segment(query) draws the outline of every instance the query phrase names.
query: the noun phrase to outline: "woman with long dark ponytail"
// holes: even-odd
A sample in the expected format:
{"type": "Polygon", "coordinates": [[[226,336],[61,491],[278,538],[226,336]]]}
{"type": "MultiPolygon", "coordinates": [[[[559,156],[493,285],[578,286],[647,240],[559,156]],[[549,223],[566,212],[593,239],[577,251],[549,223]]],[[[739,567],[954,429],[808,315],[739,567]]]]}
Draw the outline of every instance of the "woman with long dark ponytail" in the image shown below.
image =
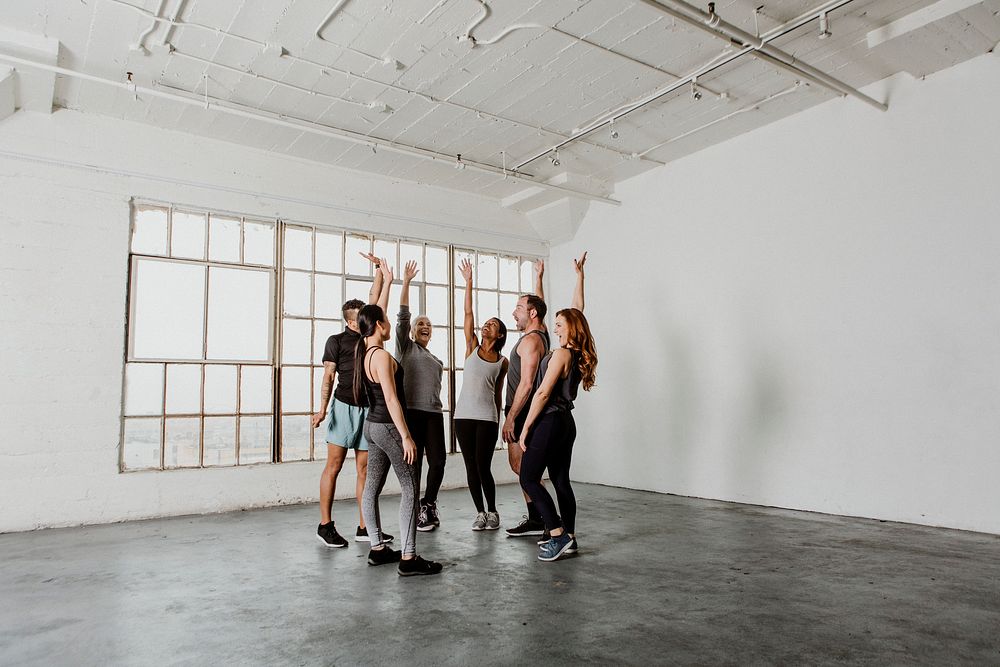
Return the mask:
{"type": "Polygon", "coordinates": [[[557,312],[553,329],[560,345],[541,360],[535,381],[535,391],[519,442],[523,452],[520,471],[520,484],[541,513],[549,539],[540,545],[538,560],[553,561],[578,549],[575,534],[576,501],[569,477],[572,448],[577,433],[572,413],[579,386],[588,391],[595,385],[597,360],[596,347],[587,321],[582,311],[584,304],[583,288],[585,252],[579,260],[574,260],[577,274],[577,283],[572,307],[557,312]],[[552,498],[540,482],[546,467],[558,500],[558,512],[552,498]]]}
{"type": "MultiPolygon", "coordinates": [[[[416,446],[405,419],[406,403],[403,380],[403,369],[384,348],[384,342],[390,338],[391,328],[381,305],[369,304],[360,310],[358,317],[359,331],[362,337],[358,344],[354,372],[354,391],[359,397],[363,391],[367,395],[369,408],[363,433],[369,444],[368,474],[363,494],[362,507],[371,542],[368,563],[374,565],[398,562],[399,576],[428,575],[441,573],[442,565],[417,556],[415,546],[418,485],[418,478],[415,466],[416,446]],[[402,552],[393,550],[383,542],[378,501],[391,465],[401,486],[400,525],[402,552]]],[[[387,261],[381,261],[379,268],[383,277],[382,289],[387,299],[394,275],[387,261]]]]}

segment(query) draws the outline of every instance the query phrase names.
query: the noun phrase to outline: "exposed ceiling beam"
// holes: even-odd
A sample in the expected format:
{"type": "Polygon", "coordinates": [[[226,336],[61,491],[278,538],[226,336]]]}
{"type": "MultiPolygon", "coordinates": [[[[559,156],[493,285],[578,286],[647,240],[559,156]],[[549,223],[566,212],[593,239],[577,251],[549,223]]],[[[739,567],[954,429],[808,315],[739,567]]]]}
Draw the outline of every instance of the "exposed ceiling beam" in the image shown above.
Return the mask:
{"type": "Polygon", "coordinates": [[[11,67],[0,66],[0,122],[15,112],[15,91],[14,87],[15,83],[15,72],[11,67]]]}
{"type": "Polygon", "coordinates": [[[939,0],[939,1],[897,19],[886,25],[871,31],[867,35],[867,44],[870,49],[890,40],[923,27],[951,15],[982,3],[983,0],[939,0]]]}

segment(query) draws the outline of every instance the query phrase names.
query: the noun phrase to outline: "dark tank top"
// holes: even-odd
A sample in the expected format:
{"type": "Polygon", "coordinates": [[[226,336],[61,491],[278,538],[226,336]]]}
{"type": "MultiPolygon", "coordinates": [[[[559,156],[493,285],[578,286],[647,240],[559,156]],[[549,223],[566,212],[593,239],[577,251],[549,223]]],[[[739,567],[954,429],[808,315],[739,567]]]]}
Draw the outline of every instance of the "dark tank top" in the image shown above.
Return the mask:
{"type": "MultiPolygon", "coordinates": [[[[579,366],[579,352],[575,350],[570,350],[572,356],[570,371],[567,377],[559,379],[554,386],[542,414],[564,411],[569,413],[574,407],[574,401],[578,394],[578,389],[582,379],[582,375],[579,366]]],[[[539,365],[534,382],[532,394],[536,392],[541,385],[553,353],[549,351],[543,358],[539,365]]]]}
{"type": "MultiPolygon", "coordinates": [[[[520,344],[531,334],[537,334],[541,336],[543,340],[544,349],[548,350],[550,343],[549,333],[545,330],[534,330],[524,334],[518,341],[512,350],[509,359],[508,370],[506,384],[506,392],[505,407],[508,411],[513,403],[516,391],[521,379],[521,359],[518,350],[520,344]]],[[[528,407],[527,404],[521,413],[526,415],[528,407]]]]}
{"type": "MultiPolygon", "coordinates": [[[[374,350],[381,349],[374,347],[367,349],[364,360],[364,385],[369,407],[366,419],[374,423],[393,423],[392,418],[388,410],[384,394],[380,383],[374,382],[368,378],[371,372],[370,363],[374,350]]],[[[406,401],[403,380],[404,372],[401,364],[397,362],[394,376],[396,392],[403,411],[406,411],[406,401]]]]}

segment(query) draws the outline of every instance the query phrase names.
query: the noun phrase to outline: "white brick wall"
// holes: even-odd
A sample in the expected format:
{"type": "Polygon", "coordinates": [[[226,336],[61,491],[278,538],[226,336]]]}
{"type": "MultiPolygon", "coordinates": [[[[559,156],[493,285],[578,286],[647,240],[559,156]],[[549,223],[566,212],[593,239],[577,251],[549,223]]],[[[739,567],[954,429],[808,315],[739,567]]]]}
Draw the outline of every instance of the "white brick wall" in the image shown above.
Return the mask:
{"type": "MultiPolygon", "coordinates": [[[[127,279],[129,198],[133,196],[259,215],[531,253],[546,252],[523,217],[501,209],[496,203],[441,190],[391,181],[137,125],[61,111],[49,116],[20,112],[0,123],[0,460],[0,532],[315,501],[322,462],[163,472],[117,473],[127,279]]],[[[465,476],[461,458],[449,460],[445,486],[462,485],[465,476]]],[[[338,497],[353,497],[354,473],[348,464],[339,478],[338,497]]],[[[495,458],[498,479],[511,480],[503,455],[495,458]]]]}

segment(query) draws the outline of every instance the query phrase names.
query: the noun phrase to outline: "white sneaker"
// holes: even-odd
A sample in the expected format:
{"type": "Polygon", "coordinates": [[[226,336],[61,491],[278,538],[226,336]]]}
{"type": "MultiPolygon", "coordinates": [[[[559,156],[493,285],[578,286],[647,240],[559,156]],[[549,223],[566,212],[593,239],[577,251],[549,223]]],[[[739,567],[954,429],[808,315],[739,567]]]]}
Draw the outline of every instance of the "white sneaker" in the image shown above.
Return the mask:
{"type": "Polygon", "coordinates": [[[485,530],[495,530],[499,529],[500,525],[500,518],[497,512],[486,512],[486,517],[485,530]]]}
{"type": "Polygon", "coordinates": [[[479,512],[476,517],[473,524],[472,529],[474,531],[484,531],[487,527],[487,514],[483,512],[479,512]]]}

